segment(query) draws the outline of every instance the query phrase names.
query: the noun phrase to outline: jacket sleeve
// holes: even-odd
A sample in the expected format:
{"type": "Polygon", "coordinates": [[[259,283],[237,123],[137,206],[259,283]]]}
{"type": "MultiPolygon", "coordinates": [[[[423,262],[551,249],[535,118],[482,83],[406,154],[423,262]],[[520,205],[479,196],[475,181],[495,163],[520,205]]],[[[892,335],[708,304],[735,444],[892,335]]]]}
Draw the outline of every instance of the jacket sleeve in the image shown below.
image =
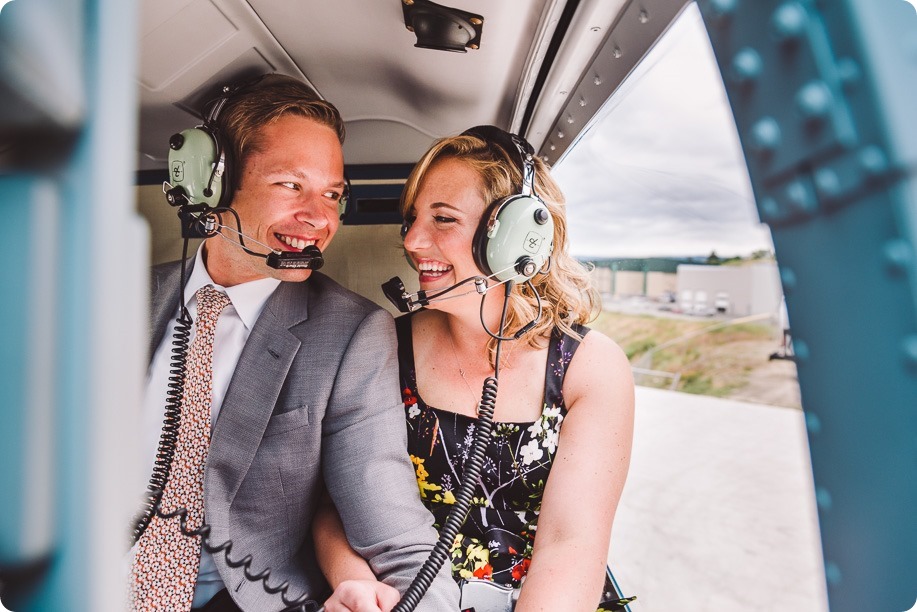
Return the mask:
{"type": "MultiPolygon", "coordinates": [[[[326,486],[340,514],[351,546],[367,560],[378,577],[403,593],[431,552],[437,536],[432,517],[420,500],[413,468],[407,452],[405,416],[398,383],[397,344],[393,320],[385,310],[372,310],[355,331],[343,356],[323,423],[322,464],[326,486]]],[[[446,562],[416,610],[434,612],[458,609],[458,589],[450,574],[451,563],[446,562]]]]}

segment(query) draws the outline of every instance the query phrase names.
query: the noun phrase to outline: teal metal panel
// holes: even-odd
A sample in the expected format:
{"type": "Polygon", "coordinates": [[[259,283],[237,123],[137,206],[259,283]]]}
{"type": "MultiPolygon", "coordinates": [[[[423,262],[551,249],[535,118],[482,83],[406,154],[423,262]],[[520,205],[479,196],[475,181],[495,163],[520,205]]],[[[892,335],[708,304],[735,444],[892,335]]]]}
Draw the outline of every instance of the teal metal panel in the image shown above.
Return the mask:
{"type": "Polygon", "coordinates": [[[9,400],[0,404],[0,484],[4,500],[0,507],[0,570],[18,579],[3,589],[4,603],[19,612],[60,610],[102,612],[124,608],[122,571],[130,522],[121,467],[131,463],[129,419],[136,414],[145,350],[133,351],[129,347],[145,347],[145,312],[148,241],[135,217],[132,187],[136,138],[136,3],[131,0],[13,0],[0,14],[0,93],[14,90],[22,112],[0,112],[0,126],[15,137],[0,162],[0,250],[4,299],[0,301],[0,380],[9,400]],[[27,589],[19,579],[28,570],[33,584],[27,589]],[[35,352],[34,338],[44,342],[43,351],[35,352]],[[31,63],[13,62],[14,57],[30,57],[31,63]],[[53,299],[41,300],[44,287],[53,299]]]}
{"type": "MultiPolygon", "coordinates": [[[[0,299],[0,324],[2,328],[0,347],[0,386],[4,395],[0,408],[0,466],[21,466],[25,458],[27,390],[26,386],[28,343],[27,335],[29,279],[29,253],[32,246],[28,240],[31,221],[31,210],[28,205],[34,180],[27,177],[7,177],[0,180],[0,220],[0,261],[5,262],[0,268],[0,287],[4,288],[5,299],[0,299]]],[[[3,510],[0,514],[0,567],[34,557],[32,553],[23,550],[21,534],[25,510],[20,492],[25,490],[24,470],[2,469],[0,473],[0,491],[4,492],[3,510]]]]}
{"type": "Polygon", "coordinates": [[[917,598],[917,520],[913,510],[917,505],[917,270],[914,257],[917,202],[914,175],[917,145],[913,108],[917,93],[917,14],[904,0],[848,1],[700,0],[700,6],[727,89],[746,156],[761,218],[771,227],[791,321],[813,466],[831,610],[909,610],[917,598]]]}

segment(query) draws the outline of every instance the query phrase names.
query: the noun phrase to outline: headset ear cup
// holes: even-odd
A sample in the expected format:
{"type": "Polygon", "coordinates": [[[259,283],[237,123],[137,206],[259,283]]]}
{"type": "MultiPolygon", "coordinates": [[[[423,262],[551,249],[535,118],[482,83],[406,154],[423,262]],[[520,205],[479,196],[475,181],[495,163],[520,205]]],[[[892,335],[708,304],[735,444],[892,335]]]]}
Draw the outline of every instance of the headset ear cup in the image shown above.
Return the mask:
{"type": "Polygon", "coordinates": [[[543,201],[536,197],[523,195],[515,195],[498,202],[497,208],[487,215],[478,228],[473,243],[475,261],[488,276],[493,275],[499,280],[521,282],[531,278],[542,268],[553,249],[554,223],[549,211],[543,201]],[[488,235],[487,226],[493,224],[493,231],[488,235]]]}
{"type": "Polygon", "coordinates": [[[223,199],[225,191],[222,179],[226,164],[221,162],[219,144],[211,130],[204,127],[198,127],[184,130],[170,138],[168,160],[171,185],[181,187],[192,204],[204,204],[211,207],[219,206],[223,199]]]}
{"type": "Polygon", "coordinates": [[[490,205],[485,211],[480,220],[472,241],[472,253],[475,263],[481,272],[488,276],[492,275],[493,272],[487,258],[488,236],[488,227],[493,216],[505,200],[498,200],[490,205]]]}

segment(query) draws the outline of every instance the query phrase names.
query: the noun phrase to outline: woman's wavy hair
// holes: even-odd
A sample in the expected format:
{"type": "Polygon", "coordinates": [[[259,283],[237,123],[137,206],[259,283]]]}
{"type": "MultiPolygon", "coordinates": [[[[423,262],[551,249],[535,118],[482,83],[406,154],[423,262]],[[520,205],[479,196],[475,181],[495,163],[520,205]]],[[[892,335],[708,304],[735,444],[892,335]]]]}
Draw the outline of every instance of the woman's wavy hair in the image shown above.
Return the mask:
{"type": "MultiPolygon", "coordinates": [[[[545,204],[554,220],[554,248],[551,265],[547,274],[536,274],[531,282],[542,299],[543,314],[538,324],[527,334],[529,346],[538,347],[546,346],[552,329],[556,327],[568,334],[580,338],[571,325],[587,323],[597,317],[601,304],[599,294],[590,282],[588,269],[569,254],[566,217],[566,203],[560,188],[550,175],[548,166],[538,157],[533,160],[535,168],[534,192],[545,204]]],[[[506,151],[503,145],[486,141],[477,135],[463,134],[438,140],[419,161],[408,177],[401,199],[401,214],[407,219],[427,172],[437,161],[452,158],[465,163],[479,175],[484,188],[483,199],[488,203],[485,213],[493,202],[521,192],[523,175],[518,151],[506,151]]],[[[537,300],[525,284],[520,283],[515,286],[510,297],[505,335],[511,335],[537,316],[537,300]]],[[[488,350],[492,365],[495,357],[496,340],[490,339],[488,350]]]]}

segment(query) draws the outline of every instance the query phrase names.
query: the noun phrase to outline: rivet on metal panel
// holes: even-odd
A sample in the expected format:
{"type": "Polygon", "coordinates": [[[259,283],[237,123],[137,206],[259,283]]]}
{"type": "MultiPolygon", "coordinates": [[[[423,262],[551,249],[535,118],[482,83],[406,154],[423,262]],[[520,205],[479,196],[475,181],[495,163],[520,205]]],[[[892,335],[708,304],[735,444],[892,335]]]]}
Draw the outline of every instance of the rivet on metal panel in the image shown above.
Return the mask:
{"type": "Polygon", "coordinates": [[[876,177],[885,173],[888,169],[888,161],[886,156],[882,149],[878,146],[872,145],[861,150],[859,154],[859,159],[862,166],[867,173],[872,177],[876,177]]]}
{"type": "Polygon", "coordinates": [[[797,2],[790,1],[783,4],[775,11],[772,17],[772,25],[779,40],[785,43],[791,43],[796,41],[804,32],[807,22],[807,15],[805,9],[797,2]]]}
{"type": "Polygon", "coordinates": [[[481,25],[483,22],[483,20],[479,18],[475,17],[470,19],[470,22],[474,25],[481,25]]]}
{"type": "Polygon", "coordinates": [[[594,85],[598,86],[602,84],[602,79],[597,75],[595,75],[593,79],[593,81],[594,85]]]}
{"type": "Polygon", "coordinates": [[[791,293],[797,284],[797,277],[794,271],[790,268],[784,267],[780,269],[780,277],[785,293],[791,293]]]}
{"type": "Polygon", "coordinates": [[[827,197],[834,197],[840,194],[841,188],[840,176],[831,168],[822,168],[817,171],[814,176],[814,181],[817,189],[820,194],[827,197]]]}
{"type": "Polygon", "coordinates": [[[917,373],[917,335],[911,335],[902,340],[902,350],[905,360],[907,366],[913,373],[917,373]]]}
{"type": "Polygon", "coordinates": [[[804,362],[808,360],[810,355],[809,347],[806,342],[798,338],[793,338],[792,343],[793,351],[798,361],[804,362]]]}
{"type": "Polygon", "coordinates": [[[757,79],[760,75],[763,67],[763,63],[761,58],[757,51],[749,47],[745,47],[738,52],[734,57],[732,63],[732,71],[731,75],[736,83],[748,83],[757,79]]]}
{"type": "Polygon", "coordinates": [[[838,61],[836,66],[839,78],[844,88],[849,91],[860,81],[862,74],[861,70],[857,62],[850,58],[845,58],[838,61]]]}
{"type": "Polygon", "coordinates": [[[564,96],[568,94],[567,90],[561,90],[558,94],[564,96]]]}
{"type": "Polygon", "coordinates": [[[479,48],[479,45],[475,44],[476,43],[472,43],[468,45],[470,49],[475,50],[479,48]]]}
{"type": "Polygon", "coordinates": [[[764,221],[778,221],[781,217],[781,211],[777,201],[773,198],[768,197],[763,199],[761,203],[761,214],[764,221]]]}
{"type": "Polygon", "coordinates": [[[711,0],[710,5],[711,12],[714,19],[721,19],[732,15],[737,7],[737,0],[711,0]]]}
{"type": "Polygon", "coordinates": [[[885,243],[883,250],[888,269],[893,274],[897,275],[905,273],[909,268],[913,260],[913,250],[909,243],[903,239],[893,239],[885,243]]]}
{"type": "Polygon", "coordinates": [[[643,24],[647,23],[650,19],[648,12],[644,9],[639,12],[638,19],[641,24],[643,24]]]}
{"type": "Polygon", "coordinates": [[[584,107],[588,104],[587,103],[586,99],[582,96],[581,95],[579,102],[580,107],[584,107]]]}
{"type": "Polygon", "coordinates": [[[817,415],[813,413],[807,412],[805,415],[805,421],[807,429],[810,433],[816,435],[821,432],[822,426],[820,419],[817,415]]]}
{"type": "Polygon", "coordinates": [[[826,511],[831,509],[832,503],[832,498],[828,490],[822,487],[816,487],[816,502],[819,508],[826,511]]]}
{"type": "Polygon", "coordinates": [[[835,562],[827,562],[825,565],[825,572],[826,578],[828,583],[832,585],[836,585],[840,583],[842,578],[840,569],[835,562]]]}
{"type": "Polygon", "coordinates": [[[574,118],[571,113],[570,115],[568,112],[567,118],[566,120],[568,124],[573,124],[575,120],[574,119],[574,118]]]}
{"type": "Polygon", "coordinates": [[[557,133],[557,137],[560,139],[561,139],[565,138],[565,134],[564,132],[559,130],[557,133]]]}
{"type": "Polygon", "coordinates": [[[552,144],[550,144],[549,148],[551,151],[555,151],[556,149],[556,145],[552,144]]]}
{"type": "Polygon", "coordinates": [[[612,54],[615,59],[619,59],[623,56],[623,52],[620,48],[620,47],[616,45],[612,50],[612,54]]]}
{"type": "Polygon", "coordinates": [[[787,186],[786,193],[787,198],[791,205],[798,211],[804,213],[812,213],[817,210],[818,204],[813,194],[802,181],[797,180],[792,182],[787,186]]]}
{"type": "Polygon", "coordinates": [[[781,142],[781,133],[780,126],[774,118],[768,116],[760,119],[751,127],[752,137],[752,144],[755,150],[761,155],[766,155],[775,151],[779,146],[781,142]]]}
{"type": "Polygon", "coordinates": [[[403,4],[410,6],[414,4],[414,0],[403,0],[403,4]]]}
{"type": "Polygon", "coordinates": [[[829,112],[833,103],[833,98],[829,88],[823,81],[818,80],[808,83],[802,87],[797,94],[796,99],[797,106],[805,118],[810,121],[818,121],[824,118],[829,112]]]}
{"type": "Polygon", "coordinates": [[[599,26],[594,26],[590,28],[590,31],[594,32],[598,32],[601,31],[602,28],[599,26]]]}

